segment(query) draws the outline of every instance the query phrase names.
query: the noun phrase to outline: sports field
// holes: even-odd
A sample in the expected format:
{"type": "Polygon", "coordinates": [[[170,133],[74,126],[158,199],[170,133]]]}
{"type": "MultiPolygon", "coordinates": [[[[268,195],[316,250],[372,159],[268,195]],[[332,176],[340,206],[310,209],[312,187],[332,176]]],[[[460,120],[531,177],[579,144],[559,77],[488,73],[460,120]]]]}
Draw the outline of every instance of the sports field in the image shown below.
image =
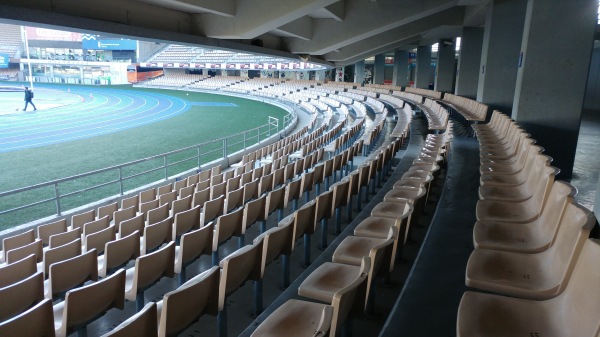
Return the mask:
{"type": "MultiPolygon", "coordinates": [[[[23,92],[0,92],[3,103],[0,113],[0,192],[71,176],[171,151],[234,134],[266,124],[269,116],[278,118],[281,126],[285,110],[265,103],[222,95],[171,90],[133,88],[128,86],[95,87],[39,84],[35,86],[35,97],[36,111],[21,112],[23,104],[23,92]]],[[[0,216],[0,230],[53,214],[55,205],[53,201],[29,209],[0,216]]],[[[79,206],[120,192],[117,184],[110,184],[101,188],[74,194],[61,200],[63,210],[79,206]]],[[[54,196],[54,187],[49,187],[12,197],[0,197],[0,211],[54,196]]],[[[101,182],[118,179],[116,171],[77,180],[69,185],[60,185],[60,195],[80,190],[101,182]]],[[[124,191],[163,178],[164,171],[156,171],[126,181],[124,191]]],[[[133,172],[149,170],[164,163],[162,158],[127,168],[133,172]]],[[[169,176],[196,166],[198,160],[184,162],[169,168],[169,176]]],[[[175,161],[190,157],[193,153],[182,153],[168,160],[175,161]]],[[[201,161],[206,162],[217,157],[215,152],[212,157],[208,156],[201,161]]],[[[211,152],[208,147],[203,153],[211,152]]]]}

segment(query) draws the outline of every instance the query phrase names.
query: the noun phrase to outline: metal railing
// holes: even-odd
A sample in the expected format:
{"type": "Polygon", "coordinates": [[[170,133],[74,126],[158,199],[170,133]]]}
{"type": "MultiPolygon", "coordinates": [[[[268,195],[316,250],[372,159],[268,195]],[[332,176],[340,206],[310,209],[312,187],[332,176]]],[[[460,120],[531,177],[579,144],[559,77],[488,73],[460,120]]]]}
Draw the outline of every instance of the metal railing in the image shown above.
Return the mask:
{"type": "MultiPolygon", "coordinates": [[[[0,209],[0,230],[19,224],[24,223],[52,215],[61,215],[65,209],[72,209],[113,196],[124,195],[127,191],[134,190],[143,186],[165,180],[191,170],[198,169],[204,164],[224,158],[236,152],[245,150],[279,133],[279,119],[269,116],[268,123],[252,129],[226,137],[137,160],[64,178],[24,187],[0,193],[0,206],[8,209],[0,209]]],[[[284,115],[282,131],[286,129],[294,122],[295,114],[284,115]]]]}

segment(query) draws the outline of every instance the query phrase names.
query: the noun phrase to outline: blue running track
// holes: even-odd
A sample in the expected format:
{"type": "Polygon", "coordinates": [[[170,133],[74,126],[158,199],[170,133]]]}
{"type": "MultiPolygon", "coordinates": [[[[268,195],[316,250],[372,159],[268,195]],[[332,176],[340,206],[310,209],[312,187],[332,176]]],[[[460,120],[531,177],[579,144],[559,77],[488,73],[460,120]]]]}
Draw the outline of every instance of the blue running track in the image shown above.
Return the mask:
{"type": "MultiPolygon", "coordinates": [[[[182,113],[190,109],[194,103],[173,96],[130,90],[102,88],[71,87],[70,93],[82,97],[83,102],[45,110],[39,110],[34,113],[19,113],[0,116],[0,153],[25,149],[87,138],[111,133],[153,123],[162,120],[167,119],[182,113]]],[[[38,85],[38,88],[66,91],[66,86],[38,85]]]]}

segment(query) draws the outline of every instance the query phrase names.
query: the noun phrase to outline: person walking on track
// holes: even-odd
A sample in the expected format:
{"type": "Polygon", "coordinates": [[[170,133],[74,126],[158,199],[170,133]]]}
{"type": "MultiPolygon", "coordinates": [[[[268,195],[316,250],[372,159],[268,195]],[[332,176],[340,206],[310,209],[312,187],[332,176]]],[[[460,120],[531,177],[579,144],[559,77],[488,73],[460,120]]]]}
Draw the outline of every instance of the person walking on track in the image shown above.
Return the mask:
{"type": "Polygon", "coordinates": [[[24,95],[25,106],[23,110],[24,111],[26,111],[28,104],[31,104],[33,107],[35,112],[37,109],[32,100],[34,96],[33,91],[31,90],[27,87],[26,86],[24,90],[25,96],[24,95]]]}

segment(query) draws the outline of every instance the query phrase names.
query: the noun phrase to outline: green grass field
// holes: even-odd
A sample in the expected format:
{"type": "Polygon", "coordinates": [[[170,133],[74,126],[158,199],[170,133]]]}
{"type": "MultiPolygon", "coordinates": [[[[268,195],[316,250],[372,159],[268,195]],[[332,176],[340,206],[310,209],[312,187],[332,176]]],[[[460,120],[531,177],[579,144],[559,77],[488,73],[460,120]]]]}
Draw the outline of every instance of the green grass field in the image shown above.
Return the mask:
{"type": "MultiPolygon", "coordinates": [[[[228,136],[266,124],[269,116],[279,118],[281,127],[287,111],[265,103],[233,97],[212,94],[153,89],[136,89],[148,92],[154,92],[179,97],[192,102],[201,101],[235,103],[238,107],[216,107],[194,106],[187,112],[163,121],[106,135],[53,145],[0,154],[0,166],[2,170],[0,177],[0,190],[5,191],[75,175],[124,163],[228,136]]],[[[55,203],[51,201],[34,207],[0,216],[0,230],[55,214],[55,203]]],[[[119,193],[119,185],[115,183],[96,189],[74,194],[61,200],[61,207],[63,211],[119,193]]],[[[16,196],[0,198],[0,210],[9,209],[54,196],[54,187],[49,187],[16,196]]],[[[83,178],[68,184],[60,185],[60,194],[64,195],[106,181],[118,179],[118,170],[91,177],[83,178]]],[[[124,191],[164,178],[164,169],[125,181],[124,191]]],[[[136,165],[121,173],[125,176],[145,171],[163,164],[163,158],[136,165]]],[[[189,160],[169,168],[168,175],[174,175],[197,166],[197,160],[189,160]]],[[[168,162],[176,162],[196,154],[197,149],[168,158],[168,162]]],[[[220,156],[217,153],[201,156],[203,164],[220,156]]],[[[202,153],[210,153],[211,147],[202,147],[202,153]]],[[[241,144],[235,148],[229,148],[230,152],[242,148],[241,144]]],[[[124,86],[123,89],[133,90],[130,86],[124,86]]]]}

